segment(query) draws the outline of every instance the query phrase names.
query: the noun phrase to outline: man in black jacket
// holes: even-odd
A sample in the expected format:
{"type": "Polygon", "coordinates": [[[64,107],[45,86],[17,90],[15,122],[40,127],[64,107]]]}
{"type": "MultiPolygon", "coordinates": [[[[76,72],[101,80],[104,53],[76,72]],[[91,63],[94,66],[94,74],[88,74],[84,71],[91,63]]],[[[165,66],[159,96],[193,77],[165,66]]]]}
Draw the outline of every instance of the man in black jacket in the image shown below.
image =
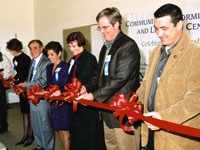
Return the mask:
{"type": "MultiPolygon", "coordinates": [[[[121,22],[122,18],[118,8],[111,8],[107,8],[103,10],[97,15],[96,19],[98,23],[98,29],[103,36],[105,41],[100,53],[99,59],[98,70],[89,81],[86,83],[81,92],[84,99],[93,100],[104,103],[108,104],[112,100],[114,95],[119,92],[123,93],[125,95],[130,91],[136,91],[139,86],[139,75],[140,59],[140,55],[138,47],[135,41],[129,37],[124,34],[121,30],[121,22]],[[92,91],[91,93],[84,93],[87,91],[92,91]]],[[[107,149],[112,150],[139,150],[140,132],[140,127],[134,128],[134,133],[132,134],[124,132],[120,127],[118,120],[113,116],[112,112],[108,111],[103,111],[104,126],[105,140],[107,149]]]]}

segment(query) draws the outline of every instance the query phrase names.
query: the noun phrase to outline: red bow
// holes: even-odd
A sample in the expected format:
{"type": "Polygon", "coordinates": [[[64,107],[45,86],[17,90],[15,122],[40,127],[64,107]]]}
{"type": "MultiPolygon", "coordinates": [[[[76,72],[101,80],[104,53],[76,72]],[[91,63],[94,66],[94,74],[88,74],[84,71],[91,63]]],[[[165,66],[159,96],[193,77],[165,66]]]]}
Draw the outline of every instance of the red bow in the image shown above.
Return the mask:
{"type": "Polygon", "coordinates": [[[45,98],[43,99],[48,99],[49,104],[50,103],[54,100],[53,99],[49,99],[52,94],[56,91],[59,90],[59,86],[57,85],[48,85],[50,86],[46,89],[47,93],[45,93],[43,97],[45,98]]]}
{"type": "MultiPolygon", "coordinates": [[[[54,99],[51,97],[52,94],[58,90],[59,90],[59,86],[57,85],[51,85],[46,89],[47,93],[43,96],[45,100],[46,98],[50,104],[54,99]]],[[[56,103],[54,107],[61,106],[66,102],[64,101],[62,101],[59,105],[58,102],[60,101],[56,100],[56,103]]]]}
{"type": "Polygon", "coordinates": [[[19,87],[18,86],[14,84],[14,80],[15,81],[17,80],[15,79],[11,76],[7,79],[9,80],[5,80],[2,75],[1,73],[0,76],[0,81],[1,79],[5,88],[11,88],[11,86],[17,95],[18,95],[22,93],[25,98],[25,94],[23,93],[27,90],[25,88],[19,87]]]}
{"type": "Polygon", "coordinates": [[[70,99],[73,100],[79,96],[78,93],[78,91],[79,93],[82,86],[82,84],[77,78],[73,78],[72,81],[72,83],[66,84],[64,88],[65,88],[66,92],[63,93],[64,96],[68,97],[69,101],[70,99]]]}
{"type": "Polygon", "coordinates": [[[32,89],[29,89],[31,90],[27,89],[27,97],[33,104],[37,104],[39,101],[40,97],[43,97],[40,95],[36,95],[35,92],[38,92],[42,90],[42,87],[38,84],[35,86],[31,85],[30,88],[32,89]]]}
{"type": "Polygon", "coordinates": [[[134,124],[133,123],[139,119],[137,118],[135,118],[131,116],[127,116],[126,114],[127,111],[133,111],[139,114],[142,114],[142,106],[141,102],[136,102],[137,98],[137,97],[136,93],[132,92],[129,92],[128,94],[127,92],[127,98],[125,98],[125,97],[122,93],[118,93],[114,95],[114,100],[113,100],[108,104],[112,107],[117,107],[116,111],[112,113],[115,117],[119,117],[120,127],[126,131],[131,131],[131,127],[126,126],[122,124],[123,119],[126,115],[130,124],[134,124]],[[133,94],[133,98],[132,101],[129,102],[128,100],[129,96],[131,93],[133,94]]]}
{"type": "Polygon", "coordinates": [[[0,81],[1,79],[5,88],[11,88],[11,86],[12,86],[14,81],[16,81],[16,79],[15,79],[11,76],[7,79],[9,80],[6,80],[4,79],[2,74],[0,74],[0,81]]]}
{"type": "MultiPolygon", "coordinates": [[[[127,127],[122,124],[122,121],[125,116],[127,116],[130,123],[132,124],[139,119],[150,123],[163,129],[174,132],[200,138],[200,130],[198,129],[170,122],[149,117],[146,117],[142,115],[142,106],[141,102],[136,102],[137,98],[137,96],[134,92],[130,92],[127,95],[127,99],[122,93],[118,93],[114,96],[114,100],[111,101],[109,105],[102,103],[98,103],[98,102],[81,99],[77,101],[77,100],[74,99],[79,96],[79,92],[81,88],[81,83],[77,78],[73,78],[71,84],[67,84],[65,88],[67,90],[64,95],[66,96],[64,96],[48,97],[51,99],[67,101],[75,103],[76,108],[77,102],[79,102],[85,105],[92,106],[98,108],[106,109],[107,110],[114,111],[114,115],[119,118],[121,128],[122,128],[127,131],[130,131],[130,127],[127,127]],[[128,98],[130,94],[130,93],[132,93],[134,98],[129,103],[128,98]]],[[[38,103],[39,99],[40,96],[33,94],[36,92],[41,90],[42,88],[38,85],[36,86],[31,86],[32,90],[28,90],[31,97],[29,97],[33,103],[38,103]]],[[[0,78],[1,80],[1,75],[0,78]]],[[[54,89],[53,87],[52,90],[54,89]]]]}
{"type": "Polygon", "coordinates": [[[76,77],[72,78],[72,83],[66,84],[64,88],[65,88],[66,92],[65,92],[62,94],[68,98],[64,99],[68,101],[68,102],[72,101],[73,101],[73,108],[74,111],[77,111],[77,102],[72,100],[74,100],[79,96],[79,93],[81,89],[82,85],[81,81],[78,80],[78,78],[74,78],[76,77]]]}

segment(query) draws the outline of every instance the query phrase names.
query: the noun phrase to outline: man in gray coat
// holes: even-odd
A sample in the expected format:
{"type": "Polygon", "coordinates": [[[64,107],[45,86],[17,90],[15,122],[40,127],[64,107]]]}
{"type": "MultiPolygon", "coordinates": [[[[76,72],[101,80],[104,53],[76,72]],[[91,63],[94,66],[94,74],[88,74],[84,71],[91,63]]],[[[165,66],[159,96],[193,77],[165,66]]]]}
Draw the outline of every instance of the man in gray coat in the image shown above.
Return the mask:
{"type": "MultiPolygon", "coordinates": [[[[30,110],[32,123],[34,136],[35,139],[37,144],[37,148],[34,150],[53,150],[54,148],[54,139],[53,130],[51,126],[50,119],[50,104],[45,100],[40,100],[38,104],[34,104],[30,102],[30,110]]],[[[39,40],[33,40],[29,42],[28,46],[30,50],[30,53],[33,58],[32,61],[32,65],[30,66],[29,73],[27,79],[24,83],[20,83],[19,86],[28,88],[29,90],[31,85],[35,85],[39,84],[44,88],[46,85],[47,78],[46,77],[46,68],[50,62],[48,58],[42,53],[43,51],[43,46],[41,41],[39,40]]]]}

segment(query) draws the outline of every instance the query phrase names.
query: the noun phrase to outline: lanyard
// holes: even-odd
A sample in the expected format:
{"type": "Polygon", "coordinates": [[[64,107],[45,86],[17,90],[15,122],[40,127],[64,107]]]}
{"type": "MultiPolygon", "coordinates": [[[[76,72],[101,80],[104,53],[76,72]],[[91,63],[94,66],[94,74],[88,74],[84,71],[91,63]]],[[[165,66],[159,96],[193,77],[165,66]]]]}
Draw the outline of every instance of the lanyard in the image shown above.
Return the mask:
{"type": "Polygon", "coordinates": [[[59,72],[61,68],[62,67],[60,67],[56,69],[55,74],[55,78],[58,83],[59,80],[59,72]]]}

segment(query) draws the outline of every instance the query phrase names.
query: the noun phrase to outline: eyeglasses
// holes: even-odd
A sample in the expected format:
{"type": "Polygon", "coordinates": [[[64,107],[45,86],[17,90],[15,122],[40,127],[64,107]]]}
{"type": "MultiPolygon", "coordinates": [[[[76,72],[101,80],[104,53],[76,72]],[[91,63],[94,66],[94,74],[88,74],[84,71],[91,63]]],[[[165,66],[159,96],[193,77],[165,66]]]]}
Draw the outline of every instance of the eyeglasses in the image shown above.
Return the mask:
{"type": "Polygon", "coordinates": [[[97,29],[98,31],[102,31],[103,30],[104,31],[108,29],[111,25],[111,24],[106,26],[100,27],[98,25],[97,29]]]}

